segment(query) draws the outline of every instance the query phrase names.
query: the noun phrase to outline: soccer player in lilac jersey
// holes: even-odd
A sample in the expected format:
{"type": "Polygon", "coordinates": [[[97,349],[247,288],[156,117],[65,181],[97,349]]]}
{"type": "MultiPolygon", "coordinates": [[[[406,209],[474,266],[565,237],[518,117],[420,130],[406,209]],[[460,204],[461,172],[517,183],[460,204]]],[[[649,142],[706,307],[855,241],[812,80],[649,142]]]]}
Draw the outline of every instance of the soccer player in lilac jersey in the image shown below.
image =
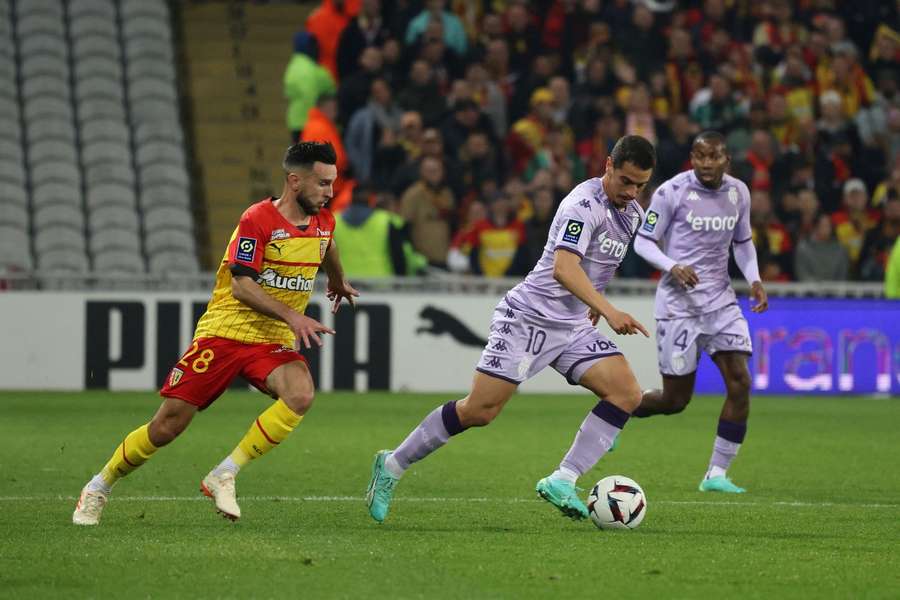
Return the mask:
{"type": "Polygon", "coordinates": [[[733,249],[736,262],[751,287],[751,295],[756,304],[750,309],[757,313],[767,310],[768,300],[760,278],[751,232],[749,191],[743,182],[725,173],[730,161],[724,138],[719,132],[709,131],[700,134],[693,143],[691,157],[693,169],[682,173],[663,183],[654,194],[644,222],[635,240],[635,252],[664,273],[657,290],[655,302],[656,333],[663,390],[645,390],[634,417],[680,413],[691,400],[700,351],[707,352],[722,374],[727,389],[708,470],[699,487],[701,491],[741,493],[746,491],[731,482],[726,473],[745,437],[749,412],[750,375],[746,358],[752,351],[748,325],[738,305],[728,274],[729,247],[733,249]]]}
{"type": "Polygon", "coordinates": [[[537,482],[536,491],[565,515],[578,520],[588,517],[587,509],[576,493],[575,482],[607,452],[641,399],[641,390],[629,366],[615,344],[594,327],[601,316],[617,334],[649,334],[637,320],[612,306],[602,293],[622,259],[644,216],[636,198],[651,176],[656,154],[650,141],[635,135],[620,138],[609,156],[604,176],[580,183],[565,197],[556,213],[542,257],[523,282],[511,289],[495,308],[488,341],[478,364],[470,392],[465,398],[436,407],[395,449],[377,452],[366,499],[371,516],[380,523],[386,517],[396,483],[412,463],[421,460],[470,427],[486,426],[497,416],[521,383],[550,365],[572,384],[580,384],[600,399],[583,422],[571,446],[556,471],[537,482]]]}

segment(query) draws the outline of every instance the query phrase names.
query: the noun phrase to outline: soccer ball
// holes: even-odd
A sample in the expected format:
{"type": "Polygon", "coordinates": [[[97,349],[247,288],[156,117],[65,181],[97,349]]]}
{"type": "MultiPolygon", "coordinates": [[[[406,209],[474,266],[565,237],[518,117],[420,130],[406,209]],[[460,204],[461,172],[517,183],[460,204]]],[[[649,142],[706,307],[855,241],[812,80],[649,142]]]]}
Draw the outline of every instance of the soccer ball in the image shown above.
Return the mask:
{"type": "Polygon", "coordinates": [[[588,498],[588,509],[591,520],[599,529],[633,529],[639,526],[644,518],[647,508],[647,503],[645,495],[641,487],[633,480],[623,476],[615,475],[603,478],[593,487],[588,498]]]}

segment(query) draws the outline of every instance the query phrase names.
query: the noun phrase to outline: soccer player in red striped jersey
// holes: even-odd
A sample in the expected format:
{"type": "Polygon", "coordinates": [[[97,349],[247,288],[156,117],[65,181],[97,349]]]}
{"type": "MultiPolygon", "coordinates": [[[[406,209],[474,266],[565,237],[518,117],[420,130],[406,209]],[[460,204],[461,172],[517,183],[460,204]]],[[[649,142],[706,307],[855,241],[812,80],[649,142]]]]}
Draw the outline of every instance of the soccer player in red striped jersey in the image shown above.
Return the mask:
{"type": "Polygon", "coordinates": [[[324,205],[332,198],[336,172],[334,148],[329,143],[303,142],[289,147],[283,162],[285,181],[281,196],[260,201],[245,210],[221,260],[209,307],[198,323],[191,346],[174,367],[159,394],[165,399],[151,421],[128,434],[99,473],[85,485],[73,515],[75,525],[97,525],[114,483],[147,461],[157,449],[173,441],[189,424],[197,411],[209,407],[225,390],[237,374],[277,400],[256,419],[230,455],[201,481],[201,491],[214,500],[217,511],[233,521],[241,517],[233,483],[239,470],[251,460],[261,456],[286,439],[312,404],[314,393],[313,378],[299,349],[323,344],[318,334],[335,332],[305,314],[318,268],[323,267],[328,277],[328,297],[333,301],[332,312],[336,312],[344,298],[353,304],[357,291],[345,280],[333,234],[335,218],[324,205]]]}

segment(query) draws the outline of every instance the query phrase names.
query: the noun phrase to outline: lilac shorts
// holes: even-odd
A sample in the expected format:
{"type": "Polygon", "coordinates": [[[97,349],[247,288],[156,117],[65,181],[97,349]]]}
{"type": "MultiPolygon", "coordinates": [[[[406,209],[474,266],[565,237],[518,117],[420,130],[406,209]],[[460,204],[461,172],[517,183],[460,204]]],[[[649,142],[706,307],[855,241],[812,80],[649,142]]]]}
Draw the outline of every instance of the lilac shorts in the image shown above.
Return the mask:
{"type": "Polygon", "coordinates": [[[512,308],[504,298],[497,306],[492,319],[489,338],[476,368],[480,372],[514,383],[518,384],[532,377],[549,365],[566,378],[570,384],[577,385],[586,371],[598,361],[611,356],[621,354],[615,343],[600,333],[586,317],[583,321],[562,321],[550,319],[521,311],[518,306],[512,308]]]}
{"type": "Polygon", "coordinates": [[[659,369],[662,374],[678,376],[687,375],[697,370],[700,352],[704,351],[711,356],[720,351],[728,351],[752,354],[752,346],[748,324],[740,309],[735,303],[706,314],[694,317],[657,320],[656,339],[657,340],[659,369]]]}

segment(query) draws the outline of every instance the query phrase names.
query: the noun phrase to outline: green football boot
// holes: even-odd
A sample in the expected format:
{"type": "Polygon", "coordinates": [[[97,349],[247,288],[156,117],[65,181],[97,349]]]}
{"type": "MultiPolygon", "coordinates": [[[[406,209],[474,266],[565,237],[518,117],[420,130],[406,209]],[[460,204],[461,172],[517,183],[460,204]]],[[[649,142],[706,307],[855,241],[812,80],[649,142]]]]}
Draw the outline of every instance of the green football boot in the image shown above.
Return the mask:
{"type": "Polygon", "coordinates": [[[584,519],[588,517],[588,511],[586,506],[577,495],[577,491],[574,484],[565,480],[549,477],[545,477],[538,482],[536,486],[537,493],[545,500],[549,502],[559,509],[564,515],[575,520],[584,519]]]}
{"type": "Polygon", "coordinates": [[[728,477],[723,475],[702,480],[699,486],[699,491],[705,492],[746,493],[745,489],[735,485],[728,477]]]}
{"type": "Polygon", "coordinates": [[[399,479],[391,475],[385,468],[384,462],[391,452],[387,450],[383,450],[376,453],[372,469],[372,474],[366,494],[366,501],[371,517],[379,523],[383,522],[388,513],[394,489],[399,479]]]}

